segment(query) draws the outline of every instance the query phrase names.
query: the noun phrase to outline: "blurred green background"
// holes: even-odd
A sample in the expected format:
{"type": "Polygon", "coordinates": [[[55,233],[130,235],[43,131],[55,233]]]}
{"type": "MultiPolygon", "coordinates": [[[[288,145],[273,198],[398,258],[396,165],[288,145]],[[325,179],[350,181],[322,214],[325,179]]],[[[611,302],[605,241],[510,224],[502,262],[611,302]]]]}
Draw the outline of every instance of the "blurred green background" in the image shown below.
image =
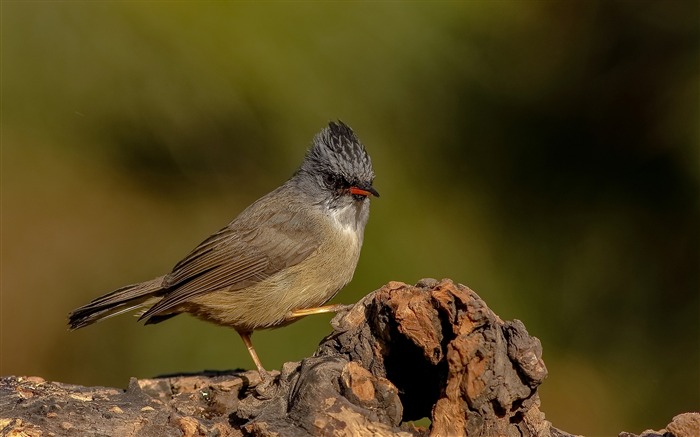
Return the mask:
{"type": "MultiPolygon", "coordinates": [[[[353,282],[333,301],[350,303],[392,279],[412,283],[423,277],[448,277],[474,288],[503,319],[519,318],[542,343],[550,375],[541,388],[542,409],[555,425],[574,434],[605,435],[663,427],[675,414],[700,408],[699,191],[698,3],[694,1],[526,1],[443,3],[2,2],[2,375],[35,375],[71,383],[125,387],[130,376],[145,377],[174,372],[254,366],[235,332],[182,316],[154,327],[142,327],[127,315],[70,334],[65,326],[68,311],[116,287],[162,275],[204,238],[227,223],[247,205],[282,182],[295,170],[314,134],[330,120],[339,118],[353,127],[373,157],[381,199],[374,199],[363,254],[353,282]]],[[[330,316],[316,316],[278,330],[255,333],[254,343],[268,369],[309,355],[328,331],[330,316]]]]}

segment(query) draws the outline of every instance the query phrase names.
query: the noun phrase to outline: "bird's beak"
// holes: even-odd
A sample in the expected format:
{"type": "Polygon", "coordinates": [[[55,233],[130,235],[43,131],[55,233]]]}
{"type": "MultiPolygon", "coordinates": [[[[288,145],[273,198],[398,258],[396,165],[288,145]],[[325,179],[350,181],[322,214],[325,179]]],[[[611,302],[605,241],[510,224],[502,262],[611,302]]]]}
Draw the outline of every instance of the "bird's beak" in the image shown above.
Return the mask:
{"type": "Polygon", "coordinates": [[[371,186],[365,188],[365,189],[353,186],[349,188],[350,193],[354,195],[359,195],[367,197],[371,195],[376,196],[374,197],[379,197],[379,193],[371,186]]]}

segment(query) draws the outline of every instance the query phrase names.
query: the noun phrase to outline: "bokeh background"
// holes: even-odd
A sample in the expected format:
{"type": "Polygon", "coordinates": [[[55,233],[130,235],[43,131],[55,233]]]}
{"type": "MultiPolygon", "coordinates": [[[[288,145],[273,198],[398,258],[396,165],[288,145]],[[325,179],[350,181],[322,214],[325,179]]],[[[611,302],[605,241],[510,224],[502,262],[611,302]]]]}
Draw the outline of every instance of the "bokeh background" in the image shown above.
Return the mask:
{"type": "MultiPolygon", "coordinates": [[[[550,375],[541,388],[542,409],[555,425],[574,434],[605,435],[663,427],[675,414],[700,408],[699,181],[698,3],[694,1],[529,1],[422,3],[2,2],[2,375],[35,375],[71,383],[125,387],[129,378],[207,369],[253,368],[236,333],[183,316],[146,328],[127,315],[72,333],[66,330],[66,313],[113,288],[162,275],[199,242],[232,219],[244,207],[285,180],[295,170],[314,134],[334,118],[352,125],[373,157],[381,199],[374,199],[363,254],[353,282],[333,301],[350,303],[392,279],[412,283],[423,277],[448,277],[472,287],[504,319],[520,318],[541,341],[550,375]]],[[[254,344],[268,369],[309,355],[329,329],[330,316],[316,316],[279,330],[255,333],[254,344]]]]}

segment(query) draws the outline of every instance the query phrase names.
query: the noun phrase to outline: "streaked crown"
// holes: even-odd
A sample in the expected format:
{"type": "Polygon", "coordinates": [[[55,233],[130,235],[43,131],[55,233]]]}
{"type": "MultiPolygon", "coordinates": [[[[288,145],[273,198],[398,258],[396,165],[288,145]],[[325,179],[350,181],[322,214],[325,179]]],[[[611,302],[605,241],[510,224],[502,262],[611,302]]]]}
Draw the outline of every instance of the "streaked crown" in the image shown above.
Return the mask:
{"type": "Polygon", "coordinates": [[[371,160],[364,147],[350,127],[339,121],[329,123],[329,125],[316,135],[311,148],[308,152],[301,167],[302,170],[314,174],[328,175],[341,178],[351,185],[358,186],[371,186],[374,176],[371,160]]]}

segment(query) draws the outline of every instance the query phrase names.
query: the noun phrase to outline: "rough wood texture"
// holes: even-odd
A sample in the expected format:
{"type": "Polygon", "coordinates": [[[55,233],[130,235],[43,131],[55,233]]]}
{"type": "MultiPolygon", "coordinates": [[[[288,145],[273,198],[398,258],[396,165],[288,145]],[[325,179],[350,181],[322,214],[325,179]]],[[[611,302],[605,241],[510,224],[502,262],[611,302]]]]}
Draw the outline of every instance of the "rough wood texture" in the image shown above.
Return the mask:
{"type": "Polygon", "coordinates": [[[638,435],[627,432],[623,432],[619,434],[619,437],[696,437],[700,436],[700,413],[696,412],[685,413],[675,416],[665,429],[659,430],[660,431],[647,430],[638,435]]]}
{"type": "Polygon", "coordinates": [[[451,281],[426,279],[413,286],[392,281],[333,318],[334,332],[322,341],[313,357],[285,364],[272,383],[262,384],[256,372],[208,372],[130,381],[127,390],[99,387],[83,387],[51,382],[36,377],[22,378],[10,377],[0,380],[0,435],[17,436],[62,435],[99,436],[299,436],[320,435],[355,436],[364,435],[387,436],[569,436],[553,427],[540,411],[537,387],[547,375],[539,340],[529,335],[520,321],[501,321],[471,289],[451,281]],[[429,416],[432,422],[430,429],[415,428],[410,421],[429,416]]]}

